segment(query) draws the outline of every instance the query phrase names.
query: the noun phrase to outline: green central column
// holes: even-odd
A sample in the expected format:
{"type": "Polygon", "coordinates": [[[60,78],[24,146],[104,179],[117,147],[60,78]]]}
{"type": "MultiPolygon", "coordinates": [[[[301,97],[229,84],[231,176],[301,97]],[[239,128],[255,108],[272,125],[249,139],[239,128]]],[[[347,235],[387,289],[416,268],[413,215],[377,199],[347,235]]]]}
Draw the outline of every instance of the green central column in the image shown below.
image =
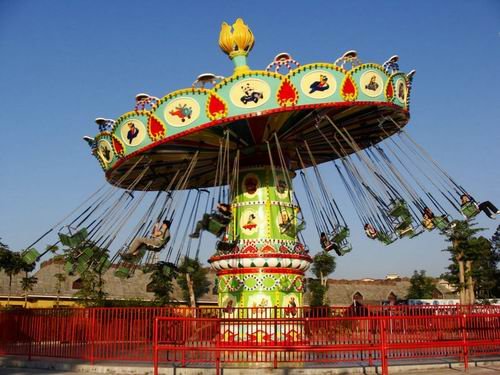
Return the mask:
{"type": "Polygon", "coordinates": [[[228,231],[229,241],[237,240],[237,246],[232,253],[218,253],[208,260],[217,272],[218,280],[219,306],[224,308],[239,307],[250,308],[250,314],[262,307],[284,307],[285,315],[296,313],[293,308],[302,306],[304,283],[304,273],[309,267],[312,260],[309,255],[305,253],[303,245],[297,241],[297,234],[302,224],[298,218],[298,207],[292,203],[293,192],[283,170],[275,168],[274,175],[270,166],[243,167],[239,173],[238,186],[232,204],[233,220],[228,231]]]}

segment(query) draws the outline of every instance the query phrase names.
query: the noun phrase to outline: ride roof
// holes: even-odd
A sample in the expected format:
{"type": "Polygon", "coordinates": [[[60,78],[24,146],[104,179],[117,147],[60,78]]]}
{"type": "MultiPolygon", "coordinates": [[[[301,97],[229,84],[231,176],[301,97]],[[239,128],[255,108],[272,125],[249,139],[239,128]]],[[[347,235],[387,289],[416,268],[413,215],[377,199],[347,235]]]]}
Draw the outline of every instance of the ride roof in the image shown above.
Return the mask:
{"type": "Polygon", "coordinates": [[[355,151],[339,132],[345,129],[360,148],[366,148],[393,134],[408,123],[410,94],[413,72],[406,74],[399,71],[397,55],[392,57],[382,65],[371,63],[361,63],[355,51],[349,51],[333,62],[319,62],[301,65],[287,53],[279,53],[265,70],[253,70],[248,67],[246,59],[254,43],[253,32],[239,19],[231,26],[223,22],[218,44],[234,63],[235,69],[232,76],[222,77],[207,73],[201,74],[191,87],[175,91],[159,98],[143,93],[136,95],[136,107],[115,120],[97,119],[100,131],[94,139],[85,137],[106,174],[107,182],[120,187],[128,187],[140,172],[144,174],[135,190],[162,190],[179,170],[186,170],[196,153],[197,160],[186,188],[200,188],[214,185],[216,164],[221,140],[229,132],[229,151],[232,158],[239,149],[242,166],[263,162],[267,151],[266,143],[277,136],[292,171],[338,158],[325,136],[338,145],[346,155],[355,151]],[[296,151],[297,143],[305,140],[311,149],[315,162],[305,155],[300,162],[296,151]],[[390,118],[382,128],[380,124],[382,118],[390,118]],[[332,121],[322,121],[327,116],[332,121]]]}

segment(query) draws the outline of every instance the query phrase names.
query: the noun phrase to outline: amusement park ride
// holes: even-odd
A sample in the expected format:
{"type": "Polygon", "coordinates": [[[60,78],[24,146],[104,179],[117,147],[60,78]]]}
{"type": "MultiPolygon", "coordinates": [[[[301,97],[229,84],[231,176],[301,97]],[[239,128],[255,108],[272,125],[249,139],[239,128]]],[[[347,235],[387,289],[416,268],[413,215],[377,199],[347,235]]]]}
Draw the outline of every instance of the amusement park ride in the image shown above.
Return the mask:
{"type": "MultiPolygon", "coordinates": [[[[159,98],[144,94],[137,95],[135,108],[113,120],[98,117],[99,135],[85,138],[105,173],[107,183],[78,208],[36,241],[59,229],[58,240],[62,246],[68,272],[84,273],[90,268],[106,270],[114,263],[114,275],[125,278],[161,260],[166,273],[197,245],[196,258],[204,235],[215,235],[218,239],[214,255],[208,260],[218,277],[219,307],[301,307],[305,273],[313,261],[301,235],[306,223],[300,205],[308,203],[320,247],[341,256],[350,252],[349,227],[328,187],[333,183],[324,179],[318,165],[331,166],[345,186],[367,237],[388,245],[403,237],[411,238],[432,230],[446,231],[454,226],[450,212],[454,211],[470,219],[482,210],[493,217],[498,211],[488,202],[478,205],[461,185],[455,182],[404,129],[408,122],[411,89],[415,71],[404,73],[399,70],[398,56],[393,56],[382,65],[361,62],[356,51],[348,51],[335,61],[301,65],[287,53],[279,53],[265,70],[251,70],[246,59],[254,44],[254,35],[240,18],[231,26],[223,22],[218,44],[234,63],[234,73],[228,77],[202,73],[190,88],[175,91],[159,98]],[[146,196],[152,198],[141,217],[122,245],[116,243],[126,224],[142,207],[141,203],[146,196]],[[292,186],[303,184],[306,200],[299,202],[292,186]],[[114,256],[107,254],[114,247],[114,256]]],[[[34,262],[44,256],[31,247],[23,253],[25,260],[34,262]]]]}

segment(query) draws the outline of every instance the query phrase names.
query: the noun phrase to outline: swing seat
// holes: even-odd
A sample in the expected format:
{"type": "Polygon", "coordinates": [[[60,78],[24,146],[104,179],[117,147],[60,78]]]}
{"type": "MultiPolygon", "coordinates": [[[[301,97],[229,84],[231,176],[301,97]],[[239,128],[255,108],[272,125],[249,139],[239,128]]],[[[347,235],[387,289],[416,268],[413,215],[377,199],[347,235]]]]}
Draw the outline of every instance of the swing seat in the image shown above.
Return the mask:
{"type": "Polygon", "coordinates": [[[26,263],[30,265],[36,262],[36,261],[40,255],[40,254],[36,249],[32,248],[30,249],[28,249],[22,256],[23,261],[26,263]]]}
{"type": "Polygon", "coordinates": [[[303,219],[296,227],[296,233],[298,233],[306,229],[306,223],[303,219]]]}
{"type": "Polygon", "coordinates": [[[131,273],[131,269],[127,267],[123,266],[117,269],[114,274],[115,276],[122,279],[129,278],[131,273]]]}
{"type": "Polygon", "coordinates": [[[464,216],[468,219],[472,218],[478,215],[480,211],[476,203],[472,201],[461,206],[461,211],[464,216]]]}
{"type": "Polygon", "coordinates": [[[79,261],[76,266],[76,270],[79,274],[83,274],[89,267],[89,263],[86,261],[79,261]]]}
{"type": "Polygon", "coordinates": [[[389,211],[389,215],[395,217],[410,216],[410,214],[407,207],[405,202],[403,201],[397,201],[392,204],[392,206],[389,211]]]}
{"type": "Polygon", "coordinates": [[[404,231],[406,228],[411,227],[411,220],[404,220],[400,221],[396,221],[394,229],[397,231],[404,231]]]}
{"type": "Polygon", "coordinates": [[[102,256],[99,260],[96,267],[94,267],[102,272],[103,272],[107,271],[111,266],[111,262],[108,257],[108,256],[104,255],[106,256],[102,256]]]}
{"type": "Polygon", "coordinates": [[[138,252],[137,255],[129,254],[127,253],[122,256],[123,261],[126,263],[135,264],[135,265],[139,263],[144,256],[146,252],[145,248],[142,246],[138,248],[138,252]]]}
{"type": "Polygon", "coordinates": [[[216,218],[212,217],[208,222],[207,231],[213,234],[218,237],[219,236],[223,233],[225,229],[227,225],[228,224],[223,223],[219,220],[216,218]]]}
{"type": "Polygon", "coordinates": [[[351,250],[352,252],[352,245],[348,244],[346,244],[340,248],[340,252],[342,256],[350,252],[351,250]]]}
{"type": "Polygon", "coordinates": [[[216,244],[216,250],[224,253],[228,253],[234,250],[237,244],[237,241],[232,242],[218,241],[216,244]]]}
{"type": "Polygon", "coordinates": [[[170,239],[170,237],[166,237],[160,244],[156,246],[152,245],[145,244],[141,245],[139,249],[141,250],[141,249],[145,251],[160,252],[166,245],[170,239]]]}
{"type": "Polygon", "coordinates": [[[393,238],[386,233],[382,232],[378,232],[377,235],[377,239],[387,245],[391,244],[397,240],[393,238]]]}
{"type": "Polygon", "coordinates": [[[422,229],[418,231],[417,232],[414,228],[413,231],[413,232],[410,236],[409,234],[409,238],[414,238],[425,232],[425,231],[426,230],[422,229]]]}
{"type": "Polygon", "coordinates": [[[64,271],[69,274],[73,274],[75,267],[74,263],[67,261],[64,266],[64,271]]]}
{"type": "Polygon", "coordinates": [[[75,233],[76,234],[68,235],[61,233],[58,234],[61,244],[70,248],[73,248],[78,246],[86,240],[88,236],[88,232],[86,228],[82,228],[82,229],[75,233]]]}
{"type": "Polygon", "coordinates": [[[333,250],[337,252],[339,250],[339,246],[335,243],[331,242],[330,243],[323,247],[323,250],[327,252],[329,252],[333,250]]]}
{"type": "Polygon", "coordinates": [[[434,221],[435,220],[422,220],[422,225],[426,230],[431,231],[435,229],[436,225],[434,221]]]}
{"type": "Polygon", "coordinates": [[[395,229],[397,233],[400,238],[407,236],[409,237],[414,235],[414,228],[411,226],[413,225],[409,225],[405,222],[400,223],[395,229]]]}
{"type": "Polygon", "coordinates": [[[72,240],[73,241],[79,244],[80,244],[86,240],[88,236],[88,232],[86,228],[83,228],[71,236],[72,240]]]}
{"type": "Polygon", "coordinates": [[[445,216],[438,216],[440,217],[435,217],[432,221],[436,228],[437,228],[441,231],[445,231],[450,225],[450,223],[447,217],[445,216]]]}
{"type": "Polygon", "coordinates": [[[332,240],[334,242],[340,245],[349,235],[350,234],[350,230],[346,227],[341,227],[338,231],[338,232],[333,235],[332,240]]]}
{"type": "Polygon", "coordinates": [[[285,235],[291,237],[295,237],[299,230],[298,231],[298,226],[295,226],[291,220],[290,222],[289,222],[285,224],[280,224],[280,234],[285,235]]]}
{"type": "Polygon", "coordinates": [[[330,243],[330,244],[323,248],[325,252],[329,252],[333,250],[338,256],[342,256],[348,253],[352,250],[352,246],[350,244],[346,244],[342,246],[338,244],[334,243],[330,243]]]}
{"type": "Polygon", "coordinates": [[[87,263],[95,254],[94,248],[90,247],[88,247],[84,249],[77,258],[78,263],[85,262],[83,263],[87,263]]]}

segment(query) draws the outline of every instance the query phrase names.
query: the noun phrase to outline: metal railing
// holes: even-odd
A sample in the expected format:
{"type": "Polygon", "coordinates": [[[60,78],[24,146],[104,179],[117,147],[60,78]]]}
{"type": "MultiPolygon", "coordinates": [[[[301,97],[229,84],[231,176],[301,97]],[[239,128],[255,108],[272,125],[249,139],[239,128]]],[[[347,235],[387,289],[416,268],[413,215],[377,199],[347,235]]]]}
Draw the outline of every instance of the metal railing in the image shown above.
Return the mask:
{"type": "Polygon", "coordinates": [[[156,370],[160,364],[190,365],[201,364],[217,367],[260,362],[263,366],[276,367],[281,365],[294,366],[345,364],[379,366],[387,373],[388,363],[437,358],[446,358],[463,361],[466,366],[470,359],[491,356],[500,354],[500,306],[376,306],[301,308],[200,308],[196,309],[171,307],[159,308],[92,308],[0,310],[0,355],[15,355],[31,357],[52,357],[81,359],[90,362],[111,360],[153,362],[156,370]]]}
{"type": "Polygon", "coordinates": [[[219,371],[222,366],[260,364],[264,366],[277,368],[280,364],[291,366],[350,364],[357,366],[380,366],[383,374],[388,374],[389,362],[400,363],[424,359],[445,358],[462,361],[467,369],[469,359],[496,355],[500,354],[500,310],[493,307],[371,307],[360,306],[353,308],[342,309],[258,308],[221,310],[214,316],[159,317],[155,318],[153,350],[154,373],[157,374],[161,362],[183,367],[194,364],[213,365],[219,371]]]}

